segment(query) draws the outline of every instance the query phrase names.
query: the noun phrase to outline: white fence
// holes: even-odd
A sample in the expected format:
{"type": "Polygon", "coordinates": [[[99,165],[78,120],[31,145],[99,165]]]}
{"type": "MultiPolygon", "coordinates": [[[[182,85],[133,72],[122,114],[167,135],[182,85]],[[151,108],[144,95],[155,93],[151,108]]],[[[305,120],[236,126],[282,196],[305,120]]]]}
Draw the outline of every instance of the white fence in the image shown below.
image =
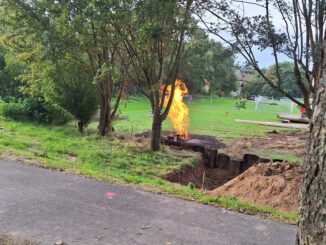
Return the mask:
{"type": "Polygon", "coordinates": [[[269,112],[282,113],[293,114],[297,112],[297,106],[294,102],[287,98],[282,98],[279,100],[272,99],[262,96],[257,96],[255,99],[255,111],[258,112],[269,112]]]}

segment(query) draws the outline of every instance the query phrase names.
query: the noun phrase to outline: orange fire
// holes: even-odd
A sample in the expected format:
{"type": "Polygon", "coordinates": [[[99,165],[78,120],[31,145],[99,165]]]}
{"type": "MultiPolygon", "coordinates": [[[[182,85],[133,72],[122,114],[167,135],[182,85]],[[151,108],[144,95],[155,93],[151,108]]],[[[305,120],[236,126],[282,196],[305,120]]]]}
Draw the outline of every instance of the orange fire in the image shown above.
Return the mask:
{"type": "MultiPolygon", "coordinates": [[[[175,87],[174,96],[171,107],[169,111],[168,118],[171,122],[177,134],[182,138],[187,138],[188,136],[188,130],[189,120],[188,116],[189,114],[189,110],[187,106],[183,101],[183,97],[187,94],[188,94],[188,90],[185,84],[185,83],[180,80],[176,80],[175,83],[175,87]]],[[[167,89],[166,97],[164,102],[164,106],[166,107],[171,91],[171,85],[169,85],[167,89]]]]}

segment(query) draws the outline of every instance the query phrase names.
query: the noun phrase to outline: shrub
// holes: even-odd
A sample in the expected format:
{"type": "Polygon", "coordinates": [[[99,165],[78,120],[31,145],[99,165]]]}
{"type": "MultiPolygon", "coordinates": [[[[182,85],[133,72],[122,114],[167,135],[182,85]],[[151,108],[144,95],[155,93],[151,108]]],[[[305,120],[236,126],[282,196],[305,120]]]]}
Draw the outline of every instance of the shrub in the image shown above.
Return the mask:
{"type": "Polygon", "coordinates": [[[45,123],[62,124],[66,123],[71,119],[69,115],[60,109],[46,102],[41,98],[34,98],[30,97],[24,100],[20,100],[13,102],[4,103],[3,108],[3,115],[8,118],[11,118],[15,120],[27,121],[32,121],[40,123],[45,123]]]}
{"type": "Polygon", "coordinates": [[[58,63],[57,63],[53,74],[50,74],[53,80],[52,89],[52,93],[48,94],[51,100],[73,116],[78,122],[78,128],[80,133],[84,133],[84,128],[89,124],[96,113],[98,106],[98,101],[97,97],[96,88],[94,84],[92,75],[79,64],[73,63],[64,60],[58,63]]]}
{"type": "Polygon", "coordinates": [[[194,190],[196,187],[194,183],[193,182],[189,182],[188,184],[188,188],[191,188],[189,189],[194,190]]]}
{"type": "Polygon", "coordinates": [[[52,121],[52,113],[49,109],[46,103],[37,99],[31,98],[29,98],[24,101],[25,102],[25,106],[28,116],[34,121],[35,121],[43,123],[48,123],[52,121]]]}
{"type": "Polygon", "coordinates": [[[2,110],[3,115],[7,118],[11,118],[17,120],[27,120],[28,118],[28,116],[25,108],[25,104],[21,102],[7,102],[9,103],[4,103],[2,110]]]}

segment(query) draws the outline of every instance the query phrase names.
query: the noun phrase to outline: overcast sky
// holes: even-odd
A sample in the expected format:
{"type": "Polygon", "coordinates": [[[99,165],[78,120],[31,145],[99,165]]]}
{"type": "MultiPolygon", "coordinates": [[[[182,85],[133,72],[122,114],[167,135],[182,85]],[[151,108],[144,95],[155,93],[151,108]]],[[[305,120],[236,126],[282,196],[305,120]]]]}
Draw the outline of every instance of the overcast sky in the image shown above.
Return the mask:
{"type": "MultiPolygon", "coordinates": [[[[274,57],[272,54],[272,50],[266,50],[262,52],[257,50],[255,53],[257,59],[259,63],[260,67],[268,67],[274,64],[275,62],[274,57]]],[[[239,11],[242,11],[244,6],[245,16],[263,15],[265,14],[264,10],[260,7],[250,4],[238,4],[239,8],[238,6],[239,11]]],[[[272,9],[271,11],[274,25],[279,29],[283,29],[284,27],[284,23],[281,18],[281,16],[277,11],[272,9]]],[[[290,61],[290,59],[284,55],[280,55],[279,58],[279,62],[288,61],[290,61]]],[[[241,64],[245,62],[245,60],[241,55],[237,55],[236,61],[241,64]]],[[[216,40],[221,41],[222,43],[224,42],[214,35],[210,34],[209,37],[216,40]]],[[[214,17],[210,16],[205,17],[210,21],[214,21],[214,17]]],[[[246,0],[252,2],[256,2],[256,0],[246,0]]]]}
{"type": "MultiPolygon", "coordinates": [[[[260,68],[261,67],[266,67],[266,68],[274,64],[275,64],[275,60],[271,50],[266,50],[262,52],[258,51],[254,54],[256,54],[256,59],[258,60],[260,68]]],[[[280,55],[278,56],[279,62],[287,61],[291,61],[287,56],[283,55],[280,55]]],[[[241,55],[237,55],[236,60],[237,61],[235,62],[244,63],[245,59],[241,55]]]]}

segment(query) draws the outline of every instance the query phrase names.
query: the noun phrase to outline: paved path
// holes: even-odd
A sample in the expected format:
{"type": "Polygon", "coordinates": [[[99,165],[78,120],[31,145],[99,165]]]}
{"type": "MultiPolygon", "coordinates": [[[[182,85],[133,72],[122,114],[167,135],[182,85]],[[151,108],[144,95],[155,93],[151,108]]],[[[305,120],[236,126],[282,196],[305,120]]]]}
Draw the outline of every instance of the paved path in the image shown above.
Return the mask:
{"type": "Polygon", "coordinates": [[[73,175],[18,164],[0,160],[0,231],[25,239],[51,245],[57,240],[61,240],[70,245],[125,244],[173,244],[206,244],[231,245],[235,244],[280,245],[294,244],[296,230],[294,226],[227,211],[195,203],[124,187],[114,185],[73,175]],[[107,197],[108,191],[117,194],[111,198],[107,197]]]}

